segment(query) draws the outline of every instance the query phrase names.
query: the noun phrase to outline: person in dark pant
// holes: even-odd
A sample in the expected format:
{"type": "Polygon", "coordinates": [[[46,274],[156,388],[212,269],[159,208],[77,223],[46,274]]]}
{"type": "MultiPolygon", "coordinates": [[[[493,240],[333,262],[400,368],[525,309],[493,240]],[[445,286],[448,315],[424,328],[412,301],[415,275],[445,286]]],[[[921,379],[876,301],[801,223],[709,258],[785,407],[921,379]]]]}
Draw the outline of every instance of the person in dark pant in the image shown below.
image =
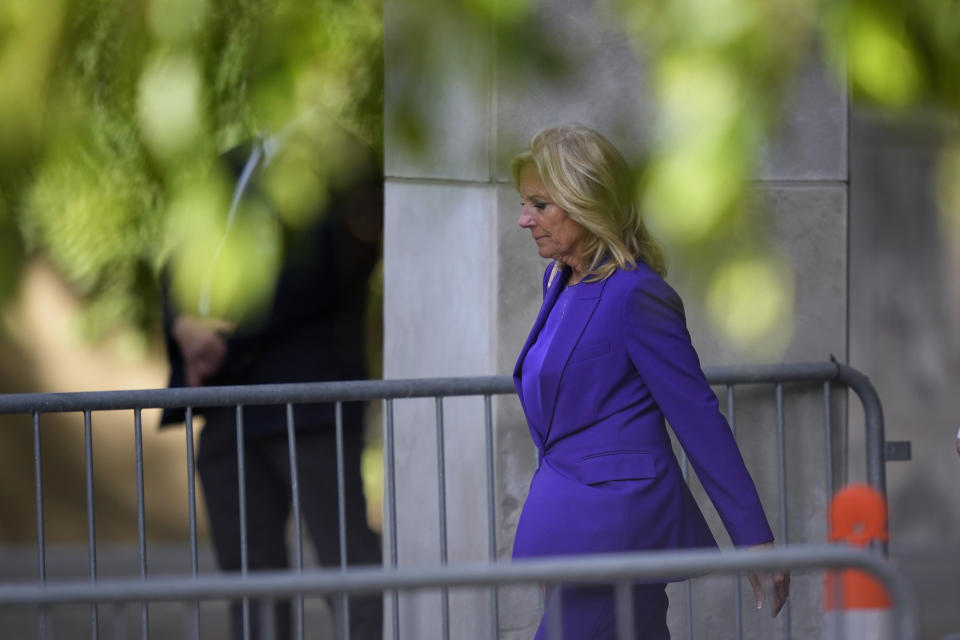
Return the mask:
{"type": "MultiPolygon", "coordinates": [[[[377,261],[382,220],[382,177],[372,159],[334,187],[309,227],[285,232],[283,263],[270,308],[256,318],[235,326],[225,321],[201,317],[193,310],[177,309],[168,278],[164,277],[164,325],[171,370],[170,386],[237,385],[358,379],[364,377],[364,321],[368,279],[377,261]]],[[[248,406],[242,408],[246,558],[248,571],[290,568],[286,529],[292,510],[291,467],[285,406],[248,406]]],[[[321,566],[341,566],[335,407],[330,404],[309,404],[294,407],[296,458],[301,512],[321,566]]],[[[218,565],[226,572],[240,571],[243,566],[236,407],[197,408],[205,418],[197,459],[218,565]]],[[[363,407],[355,403],[342,404],[346,561],[351,565],[380,565],[380,539],[368,526],[360,469],[363,440],[363,407]]],[[[269,146],[258,141],[227,153],[224,158],[239,178],[234,200],[258,196],[257,177],[270,159],[269,146]]],[[[348,623],[353,640],[378,639],[382,636],[382,601],[380,596],[350,597],[348,623]]],[[[270,609],[278,638],[291,638],[291,605],[283,600],[270,609]]],[[[243,638],[244,611],[241,602],[231,604],[232,638],[243,638]]],[[[246,621],[252,638],[259,638],[261,606],[252,600],[246,621]]],[[[184,421],[183,411],[165,411],[161,423],[165,425],[184,421]]]]}

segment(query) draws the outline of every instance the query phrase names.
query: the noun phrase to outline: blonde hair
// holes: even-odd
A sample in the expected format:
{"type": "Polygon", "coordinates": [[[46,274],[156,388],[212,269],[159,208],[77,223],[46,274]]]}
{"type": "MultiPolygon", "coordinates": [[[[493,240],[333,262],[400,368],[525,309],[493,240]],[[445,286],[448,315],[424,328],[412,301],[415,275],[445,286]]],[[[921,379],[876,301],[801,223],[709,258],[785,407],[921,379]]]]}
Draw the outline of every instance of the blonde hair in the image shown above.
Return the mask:
{"type": "Polygon", "coordinates": [[[624,158],[610,142],[600,134],[580,124],[567,124],[542,130],[533,137],[528,149],[517,155],[511,163],[512,180],[519,189],[521,169],[531,163],[535,166],[544,185],[552,199],[568,216],[587,230],[588,238],[584,246],[584,254],[588,264],[586,281],[598,281],[607,278],[618,268],[633,270],[641,260],[662,277],[667,271],[662,249],[646,229],[635,198],[634,175],[624,158]]]}

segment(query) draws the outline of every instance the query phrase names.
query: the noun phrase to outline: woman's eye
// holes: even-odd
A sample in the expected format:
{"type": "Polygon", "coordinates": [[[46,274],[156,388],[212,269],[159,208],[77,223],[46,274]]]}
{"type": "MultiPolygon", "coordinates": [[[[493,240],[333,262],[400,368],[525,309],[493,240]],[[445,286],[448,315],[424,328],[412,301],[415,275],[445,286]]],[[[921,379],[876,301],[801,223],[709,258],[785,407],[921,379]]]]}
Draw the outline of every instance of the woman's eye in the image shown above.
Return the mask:
{"type": "Polygon", "coordinates": [[[546,203],[544,203],[536,202],[535,204],[534,202],[534,207],[539,210],[544,210],[546,206],[546,203]]]}

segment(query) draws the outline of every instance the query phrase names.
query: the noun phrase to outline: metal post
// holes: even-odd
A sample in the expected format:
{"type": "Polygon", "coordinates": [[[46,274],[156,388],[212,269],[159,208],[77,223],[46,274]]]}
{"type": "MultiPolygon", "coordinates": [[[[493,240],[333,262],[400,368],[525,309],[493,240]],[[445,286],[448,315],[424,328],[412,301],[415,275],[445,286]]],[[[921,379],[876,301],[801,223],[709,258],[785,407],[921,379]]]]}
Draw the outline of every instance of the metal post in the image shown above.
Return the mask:
{"type": "Polygon", "coordinates": [[[616,583],[615,588],[616,617],[617,627],[617,640],[635,640],[635,624],[632,593],[633,589],[632,581],[626,580],[621,580],[616,583]]]}
{"type": "Polygon", "coordinates": [[[259,627],[258,640],[277,640],[276,628],[275,603],[272,598],[263,597],[257,600],[257,608],[259,611],[259,627]]]}
{"type": "MultiPolygon", "coordinates": [[[[241,555],[241,576],[247,576],[249,567],[246,507],[246,497],[244,439],[243,404],[236,404],[236,440],[237,454],[240,537],[241,555]]],[[[242,630],[243,640],[251,640],[251,619],[250,598],[245,596],[242,600],[242,630]]]]}
{"type": "MultiPolygon", "coordinates": [[[[686,618],[687,626],[687,636],[688,640],[693,640],[694,636],[693,621],[694,603],[691,579],[684,580],[684,590],[687,602],[687,614],[686,618]]],[[[688,461],[685,450],[681,446],[681,471],[684,482],[689,483],[689,472],[688,461]]]]}
{"type": "Polygon", "coordinates": [[[547,598],[547,618],[546,622],[548,632],[547,637],[551,640],[562,640],[563,636],[563,588],[562,584],[558,584],[552,587],[548,583],[545,588],[549,594],[547,598]]]}
{"type": "MultiPolygon", "coordinates": [[[[785,449],[785,430],[783,400],[783,385],[779,383],[775,385],[776,393],[778,462],[779,486],[780,497],[779,504],[780,528],[781,540],[784,545],[789,544],[788,525],[787,500],[786,462],[785,449]]],[[[782,609],[784,638],[789,640],[791,627],[790,612],[790,604],[789,599],[782,609]]]]}
{"type": "MultiPolygon", "coordinates": [[[[145,502],[143,456],[142,425],[141,408],[135,408],[134,413],[135,447],[136,471],[137,503],[138,548],[139,570],[141,579],[145,581],[147,577],[147,556],[145,518],[145,502]]],[[[149,640],[149,610],[147,602],[140,602],[140,628],[142,640],[149,640]]]]}
{"type": "MultiPolygon", "coordinates": [[[[492,416],[492,399],[490,394],[484,394],[486,460],[488,530],[488,559],[491,564],[496,562],[497,558],[495,492],[494,482],[495,478],[492,416]]],[[[492,640],[499,640],[499,625],[498,590],[494,585],[491,589],[491,630],[492,640]]]]}
{"type": "Polygon", "coordinates": [[[885,447],[885,431],[882,407],[876,390],[865,375],[846,365],[835,363],[838,371],[836,380],[846,385],[855,391],[861,400],[865,415],[867,470],[867,479],[869,484],[886,496],[884,445],[885,447]]]}
{"type": "MultiPolygon", "coordinates": [[[[387,504],[388,508],[389,539],[390,555],[390,568],[396,569],[398,560],[396,497],[395,451],[394,438],[394,412],[393,399],[386,399],[386,443],[387,455],[386,464],[387,482],[389,489],[387,504]]],[[[393,640],[400,640],[399,609],[399,594],[397,590],[391,590],[393,640]]]]}
{"type": "MultiPolygon", "coordinates": [[[[95,521],[93,453],[91,410],[85,410],[84,415],[85,477],[88,535],[88,561],[90,582],[95,584],[97,577],[96,542],[95,521]]],[[[97,604],[91,604],[91,638],[95,640],[99,639],[98,608],[97,604]]]]}
{"type": "MultiPolygon", "coordinates": [[[[437,477],[438,487],[439,539],[440,561],[441,566],[445,566],[448,560],[447,537],[447,521],[445,487],[445,474],[443,400],[441,396],[437,396],[435,400],[436,412],[437,477]]],[[[449,618],[449,591],[446,587],[441,592],[441,627],[443,640],[449,640],[450,629],[449,618]]]]}
{"type": "MultiPolygon", "coordinates": [[[[346,571],[348,566],[347,545],[345,495],[344,457],[342,402],[336,402],[335,407],[335,415],[337,470],[337,482],[340,561],[341,571],[346,571]]],[[[345,640],[350,640],[349,609],[348,595],[344,594],[339,598],[342,635],[345,640]]]]}
{"type": "MultiPolygon", "coordinates": [[[[192,407],[186,406],[185,412],[186,452],[188,494],[188,517],[191,575],[194,579],[198,579],[198,546],[195,471],[193,413],[192,407]]],[[[200,640],[199,605],[199,601],[194,600],[192,604],[192,634],[193,640],[200,640]]]]}
{"type": "MultiPolygon", "coordinates": [[[[42,447],[39,412],[33,411],[34,464],[35,480],[35,492],[37,527],[37,543],[38,583],[43,586],[46,582],[45,530],[44,511],[43,469],[42,460],[42,447]]],[[[48,610],[45,605],[40,607],[39,616],[39,635],[41,640],[46,640],[48,636],[48,610]]]]}
{"type": "Polygon", "coordinates": [[[832,425],[831,398],[831,382],[826,380],[823,384],[824,408],[825,439],[826,467],[826,478],[828,497],[832,497],[835,491],[833,472],[832,425]]]}
{"type": "Polygon", "coordinates": [[[117,640],[127,640],[129,636],[127,634],[124,603],[115,603],[113,607],[114,617],[113,623],[114,631],[114,638],[117,640]]]}
{"type": "MultiPolygon", "coordinates": [[[[743,636],[743,623],[742,600],[741,582],[743,577],[741,573],[737,573],[734,578],[735,619],[737,638],[742,640],[743,636]]],[[[727,415],[731,432],[736,440],[735,398],[735,386],[729,383],[726,387],[727,395],[727,415]]]]}
{"type": "MultiPolygon", "coordinates": [[[[294,545],[295,568],[297,573],[303,573],[303,544],[302,535],[301,504],[299,490],[299,476],[293,407],[292,403],[286,403],[286,416],[290,471],[291,497],[293,508],[294,545]]],[[[304,594],[298,594],[296,598],[296,640],[303,640],[304,634],[304,594]]]]}

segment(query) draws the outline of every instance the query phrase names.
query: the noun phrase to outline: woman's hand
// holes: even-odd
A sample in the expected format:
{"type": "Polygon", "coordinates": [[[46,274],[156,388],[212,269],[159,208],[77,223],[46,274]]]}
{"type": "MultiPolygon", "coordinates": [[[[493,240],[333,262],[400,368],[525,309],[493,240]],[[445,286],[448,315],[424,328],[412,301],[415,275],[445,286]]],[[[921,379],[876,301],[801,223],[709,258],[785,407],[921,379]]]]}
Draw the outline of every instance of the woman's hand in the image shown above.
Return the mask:
{"type": "MultiPolygon", "coordinates": [[[[754,591],[757,610],[763,607],[767,599],[767,593],[771,594],[772,600],[770,604],[771,617],[778,615],[789,595],[790,576],[788,571],[782,570],[777,570],[772,573],[766,572],[751,572],[748,576],[754,591]]],[[[768,542],[748,547],[752,549],[774,549],[774,543],[768,542]]]]}

